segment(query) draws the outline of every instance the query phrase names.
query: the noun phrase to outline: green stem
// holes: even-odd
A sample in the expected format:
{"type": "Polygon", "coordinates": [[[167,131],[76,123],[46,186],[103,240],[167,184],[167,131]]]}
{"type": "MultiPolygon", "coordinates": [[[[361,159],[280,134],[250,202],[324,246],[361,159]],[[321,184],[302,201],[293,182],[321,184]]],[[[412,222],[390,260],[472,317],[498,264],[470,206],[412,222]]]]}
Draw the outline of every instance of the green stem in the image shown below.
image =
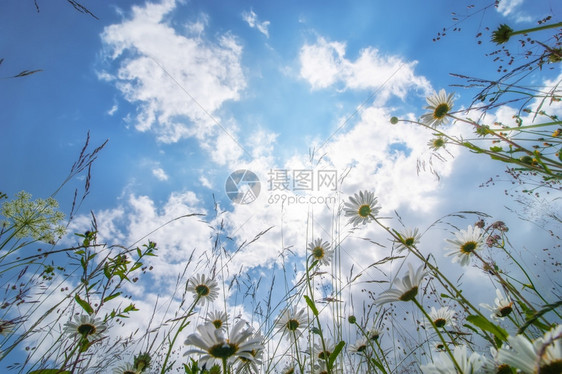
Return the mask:
{"type": "Polygon", "coordinates": [[[426,319],[430,322],[432,326],[438,335],[445,348],[445,349],[459,373],[463,372],[450,349],[443,336],[428,314],[423,307],[416,298],[412,298],[415,304],[420,310],[424,315],[426,319]]]}
{"type": "Polygon", "coordinates": [[[304,362],[301,362],[299,353],[298,340],[297,335],[296,337],[296,332],[294,329],[292,332],[295,344],[294,344],[297,363],[302,374],[303,372],[304,374],[304,362]]]}
{"type": "MultiPolygon", "coordinates": [[[[363,336],[366,338],[378,361],[381,362],[383,361],[386,366],[388,370],[388,372],[392,371],[386,359],[386,357],[380,348],[381,348],[377,340],[375,340],[375,342],[377,346],[381,351],[383,360],[381,361],[381,359],[379,356],[377,351],[373,345],[372,341],[369,336],[361,326],[355,322],[355,324],[359,329],[363,336]]],[[[371,362],[367,358],[367,362],[369,366],[370,368],[371,366],[371,362]]],[[[388,373],[384,369],[384,374],[388,373]]]]}
{"type": "MultiPolygon", "coordinates": [[[[312,287],[310,274],[311,266],[309,266],[309,261],[312,256],[308,256],[306,262],[306,280],[309,291],[310,298],[314,304],[313,288],[312,287]]],[[[313,312],[314,318],[318,327],[318,335],[319,335],[323,351],[323,355],[327,351],[321,325],[318,314],[313,312]]],[[[323,357],[326,363],[327,373],[330,374],[332,373],[332,371],[328,364],[328,357],[323,357]]],[[[315,363],[311,360],[311,366],[315,363]]]]}
{"type": "Polygon", "coordinates": [[[539,31],[552,28],[557,28],[562,27],[562,21],[558,23],[549,25],[538,26],[533,28],[525,29],[517,31],[512,31],[509,35],[510,37],[516,35],[523,34],[527,34],[527,33],[539,31]]]}
{"type": "Polygon", "coordinates": [[[164,362],[161,369],[161,374],[163,374],[167,371],[166,368],[167,363],[171,354],[171,352],[180,332],[187,326],[186,321],[191,316],[194,309],[201,297],[201,295],[197,295],[197,298],[193,302],[190,308],[184,317],[182,318],[178,329],[177,329],[172,341],[170,343],[164,362]]]}

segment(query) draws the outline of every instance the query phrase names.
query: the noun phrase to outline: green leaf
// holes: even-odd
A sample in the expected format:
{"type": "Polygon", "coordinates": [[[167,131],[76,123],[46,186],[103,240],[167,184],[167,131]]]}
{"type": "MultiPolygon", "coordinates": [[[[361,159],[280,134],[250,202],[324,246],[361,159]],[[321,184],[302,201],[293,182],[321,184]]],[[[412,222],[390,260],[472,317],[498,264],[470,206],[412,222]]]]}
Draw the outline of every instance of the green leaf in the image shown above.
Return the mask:
{"type": "Polygon", "coordinates": [[[562,306],[562,300],[558,300],[560,301],[550,304],[543,305],[543,308],[536,312],[534,312],[525,306],[526,321],[519,329],[517,333],[520,334],[522,333],[532,324],[540,328],[544,331],[551,329],[549,327],[539,322],[538,319],[542,317],[542,315],[561,306],[562,306]]]}
{"type": "Polygon", "coordinates": [[[117,297],[122,293],[120,292],[116,292],[118,293],[113,293],[115,294],[110,295],[103,299],[103,302],[106,302],[113,299],[117,297]]]}
{"type": "Polygon", "coordinates": [[[140,310],[136,308],[134,304],[130,304],[130,305],[126,307],[123,311],[123,313],[127,313],[132,311],[136,311],[140,310]]]}
{"type": "Polygon", "coordinates": [[[305,300],[311,310],[316,317],[317,315],[318,317],[319,313],[315,305],[314,301],[310,299],[307,295],[304,295],[305,300]]]}
{"type": "Polygon", "coordinates": [[[333,366],[337,357],[341,351],[345,344],[345,341],[340,341],[335,347],[333,352],[330,355],[328,359],[328,368],[331,369],[332,369],[333,366]]]}
{"type": "Polygon", "coordinates": [[[77,294],[76,293],[75,298],[76,302],[90,315],[95,311],[93,309],[88,302],[80,298],[81,297],[77,294]]]}
{"type": "Polygon", "coordinates": [[[375,366],[385,374],[387,374],[387,372],[381,363],[373,358],[372,357],[371,361],[375,366]]]}
{"type": "Polygon", "coordinates": [[[483,317],[476,315],[470,315],[466,317],[467,321],[471,323],[475,326],[485,331],[491,332],[494,336],[503,341],[507,341],[508,333],[502,328],[492,323],[483,317]]]}

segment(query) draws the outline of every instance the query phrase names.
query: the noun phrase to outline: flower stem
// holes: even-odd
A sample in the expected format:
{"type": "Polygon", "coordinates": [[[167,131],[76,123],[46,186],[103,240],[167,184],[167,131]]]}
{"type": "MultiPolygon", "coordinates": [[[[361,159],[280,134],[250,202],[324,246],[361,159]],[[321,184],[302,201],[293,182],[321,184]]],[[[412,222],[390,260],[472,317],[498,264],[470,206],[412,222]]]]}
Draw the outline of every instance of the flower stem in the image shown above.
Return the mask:
{"type": "Polygon", "coordinates": [[[557,28],[562,27],[562,22],[559,22],[559,23],[534,27],[534,28],[525,29],[517,31],[512,31],[509,36],[511,37],[512,36],[522,34],[527,34],[527,33],[539,31],[552,28],[557,28]]]}
{"type": "Polygon", "coordinates": [[[167,371],[166,366],[170,356],[174,345],[178,337],[180,332],[187,326],[186,321],[191,315],[201,296],[198,294],[196,299],[193,302],[190,308],[184,317],[182,318],[178,328],[170,344],[163,364],[161,370],[161,374],[163,374],[167,371]]]}
{"type": "Polygon", "coordinates": [[[463,371],[460,367],[449,347],[438,328],[436,326],[431,318],[416,298],[411,299],[413,300],[415,304],[420,310],[424,315],[426,319],[430,322],[432,326],[438,335],[440,339],[443,344],[445,349],[459,373],[462,373],[463,371]]]}

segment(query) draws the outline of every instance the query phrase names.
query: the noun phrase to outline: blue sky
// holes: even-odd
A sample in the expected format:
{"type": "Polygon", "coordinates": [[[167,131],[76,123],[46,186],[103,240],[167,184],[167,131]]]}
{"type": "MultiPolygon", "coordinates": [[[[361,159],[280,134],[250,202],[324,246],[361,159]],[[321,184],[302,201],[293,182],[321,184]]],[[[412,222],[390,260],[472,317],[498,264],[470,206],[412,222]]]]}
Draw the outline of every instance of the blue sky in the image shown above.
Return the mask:
{"type": "MultiPolygon", "coordinates": [[[[310,237],[331,236],[339,229],[332,221],[346,197],[362,189],[375,190],[384,216],[393,217],[396,209],[408,226],[424,228],[444,215],[460,210],[483,211],[520,228],[515,235],[530,245],[535,224],[514,218],[504,206],[517,207],[502,191],[515,189],[509,183],[486,188],[477,187],[492,176],[503,173],[504,167],[451,147],[445,163],[436,164],[442,180],[427,172],[416,173],[416,160],[430,158],[427,144],[432,134],[411,124],[390,125],[390,116],[415,119],[422,115],[426,96],[459,81],[448,75],[453,72],[493,79],[498,64],[485,54],[494,50],[485,27],[508,23],[515,29],[532,27],[536,20],[549,14],[560,20],[562,5],[559,1],[509,0],[483,10],[490,1],[478,1],[473,9],[463,2],[406,0],[402,1],[184,1],[164,0],[152,2],[132,1],[83,2],[99,19],[78,13],[64,1],[38,1],[39,13],[31,1],[9,1],[0,5],[1,58],[0,77],[7,77],[25,70],[43,70],[25,78],[0,80],[1,126],[0,154],[3,159],[1,191],[11,196],[24,188],[36,197],[48,197],[65,177],[90,130],[93,146],[110,139],[93,168],[91,192],[72,228],[87,228],[89,210],[95,211],[104,240],[129,244],[175,216],[195,212],[207,213],[213,223],[213,195],[219,204],[228,232],[240,244],[268,227],[275,228],[233,260],[232,268],[257,274],[278,262],[283,248],[290,248],[301,256],[310,237]],[[339,176],[347,175],[333,195],[316,191],[316,196],[337,198],[335,206],[296,204],[290,207],[268,203],[267,173],[271,170],[336,170],[339,176]],[[232,205],[223,188],[229,174],[238,169],[253,170],[263,183],[259,199],[250,205],[232,205]],[[432,40],[444,27],[447,35],[437,42],[432,40]],[[475,35],[482,31],[481,45],[475,35]],[[314,161],[308,156],[315,149],[314,161]]],[[[153,236],[164,254],[154,261],[163,268],[180,268],[188,249],[209,250],[209,228],[195,220],[171,226],[153,236]]],[[[362,264],[384,254],[378,248],[366,247],[360,236],[385,241],[376,229],[350,233],[346,251],[352,253],[346,266],[362,264]]],[[[70,211],[74,181],[57,196],[64,212],[70,211]]],[[[455,106],[468,107],[474,92],[457,90],[455,106]]],[[[441,230],[427,235],[440,242],[449,232],[441,230]]],[[[166,285],[166,270],[153,275],[166,285]]],[[[544,73],[552,79],[560,76],[560,69],[544,73]]],[[[458,224],[462,227],[473,223],[472,218],[458,224]]]]}

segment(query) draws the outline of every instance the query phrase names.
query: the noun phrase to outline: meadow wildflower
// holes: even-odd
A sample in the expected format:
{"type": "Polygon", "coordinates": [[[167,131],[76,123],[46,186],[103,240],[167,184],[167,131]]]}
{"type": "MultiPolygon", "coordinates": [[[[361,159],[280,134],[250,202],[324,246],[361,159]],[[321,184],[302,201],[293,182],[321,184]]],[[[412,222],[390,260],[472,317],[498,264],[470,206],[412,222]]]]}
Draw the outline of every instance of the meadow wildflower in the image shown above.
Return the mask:
{"type": "Polygon", "coordinates": [[[319,361],[326,361],[334,350],[335,344],[329,339],[325,339],[324,342],[324,346],[322,345],[322,341],[318,339],[314,344],[314,353],[316,357],[319,361]]]}
{"type": "Polygon", "coordinates": [[[421,116],[421,122],[427,125],[432,127],[436,127],[443,124],[446,124],[447,120],[447,116],[450,112],[453,106],[453,92],[447,95],[444,89],[441,89],[439,93],[438,93],[425,99],[429,105],[424,108],[430,111],[429,112],[421,116]]]}
{"type": "Polygon", "coordinates": [[[255,352],[263,349],[263,345],[259,336],[254,335],[252,328],[246,326],[247,322],[240,320],[231,329],[227,337],[225,337],[222,330],[216,329],[214,325],[210,324],[199,325],[196,332],[188,336],[185,342],[186,345],[192,345],[196,347],[185,352],[184,355],[195,354],[202,354],[199,363],[211,367],[216,364],[221,365],[225,361],[232,365],[239,357],[252,362],[255,358],[255,352]]]}
{"type": "Polygon", "coordinates": [[[455,312],[451,309],[447,307],[443,307],[439,309],[434,308],[436,307],[431,307],[431,311],[429,312],[429,316],[431,319],[431,321],[425,321],[424,325],[427,327],[432,327],[432,323],[438,328],[443,328],[446,326],[454,326],[455,324],[454,318],[455,312]]]}
{"type": "Polygon", "coordinates": [[[438,149],[444,148],[447,142],[447,139],[441,136],[439,136],[435,138],[430,140],[427,144],[429,147],[431,149],[435,151],[440,150],[438,149]]]}
{"type": "Polygon", "coordinates": [[[421,365],[420,368],[423,374],[478,374],[484,363],[484,358],[476,352],[469,354],[466,346],[462,345],[454,347],[453,356],[458,365],[461,370],[461,373],[459,373],[455,365],[450,356],[446,353],[441,351],[436,353],[436,356],[433,362],[425,365],[421,365]]]}
{"type": "Polygon", "coordinates": [[[108,327],[103,323],[101,319],[97,318],[87,315],[81,315],[79,316],[75,316],[74,321],[70,321],[66,323],[64,328],[64,332],[72,336],[76,336],[84,338],[89,340],[93,340],[98,339],[101,335],[108,327]]]}
{"type": "Polygon", "coordinates": [[[298,333],[303,330],[307,321],[305,308],[298,311],[294,308],[289,308],[284,311],[275,324],[276,327],[281,331],[283,335],[287,334],[291,339],[298,333]]]}
{"type": "Polygon", "coordinates": [[[113,370],[113,374],[140,374],[140,370],[139,372],[132,364],[128,363],[127,363],[119,366],[113,370]]]}
{"type": "Polygon", "coordinates": [[[353,197],[349,197],[350,201],[345,203],[344,206],[345,216],[349,217],[349,221],[354,227],[360,224],[365,224],[372,220],[381,208],[376,206],[377,202],[377,198],[375,197],[373,192],[367,191],[361,191],[357,194],[356,192],[353,197]]]}
{"type": "Polygon", "coordinates": [[[482,230],[478,227],[469,225],[467,230],[461,230],[455,234],[456,239],[445,239],[450,244],[449,251],[446,255],[453,257],[453,262],[458,262],[463,266],[468,265],[474,253],[482,248],[483,244],[483,239],[482,230]]]}
{"type": "Polygon", "coordinates": [[[41,199],[31,200],[31,194],[22,191],[16,194],[16,199],[3,203],[0,214],[6,219],[1,224],[8,228],[6,232],[13,230],[15,238],[21,238],[30,237],[35,240],[46,242],[51,242],[65,235],[66,229],[62,222],[64,218],[64,214],[58,210],[58,203],[54,198],[50,197],[45,200],[41,199]]]}
{"type": "Polygon", "coordinates": [[[492,313],[489,318],[496,319],[502,318],[507,316],[512,313],[513,307],[513,302],[508,298],[504,297],[499,289],[496,289],[496,297],[494,301],[494,306],[489,305],[484,303],[480,304],[480,306],[493,312],[492,313]]]}
{"type": "Polygon", "coordinates": [[[205,322],[211,324],[217,329],[225,329],[228,324],[228,315],[226,312],[218,311],[211,311],[213,312],[208,312],[208,313],[205,319],[205,322]]]}
{"type": "Polygon", "coordinates": [[[355,353],[360,354],[364,352],[367,348],[368,346],[368,342],[366,338],[359,338],[355,343],[348,348],[349,353],[355,353]]]}
{"type": "Polygon", "coordinates": [[[318,261],[318,265],[329,265],[331,261],[334,251],[331,246],[327,241],[323,241],[320,238],[313,241],[308,244],[307,249],[311,254],[313,260],[318,261]]]}
{"type": "Polygon", "coordinates": [[[214,300],[218,297],[218,283],[214,280],[206,277],[205,274],[200,274],[196,276],[191,278],[190,278],[188,282],[187,291],[194,293],[194,298],[199,298],[201,305],[204,305],[205,301],[209,301],[210,302],[214,300]]]}
{"type": "Polygon", "coordinates": [[[425,275],[425,271],[423,265],[414,270],[411,264],[408,264],[409,271],[402,279],[396,278],[393,283],[394,288],[392,288],[381,293],[376,301],[377,304],[382,304],[397,301],[410,301],[414,299],[418,292],[418,288],[425,275]]]}
{"type": "Polygon", "coordinates": [[[556,327],[545,333],[543,337],[539,337],[532,342],[522,335],[510,336],[508,339],[509,348],[502,346],[498,353],[498,361],[503,364],[506,364],[521,371],[521,372],[531,374],[539,373],[543,374],[562,373],[562,325],[557,325],[556,327]]]}
{"type": "Polygon", "coordinates": [[[418,228],[412,229],[406,229],[404,232],[400,233],[400,241],[395,242],[397,243],[396,249],[399,253],[418,244],[421,238],[421,233],[420,235],[418,228]]]}
{"type": "MultiPolygon", "coordinates": [[[[248,359],[242,355],[238,359],[238,364],[235,372],[243,374],[247,373],[250,374],[260,373],[260,367],[263,363],[263,357],[264,351],[263,347],[261,348],[254,348],[249,352],[253,359],[248,359]]],[[[254,337],[254,339],[258,339],[259,341],[263,341],[263,336],[258,332],[254,337]]]]}
{"type": "Polygon", "coordinates": [[[373,341],[377,341],[380,337],[382,335],[382,331],[378,330],[379,329],[372,327],[367,333],[368,338],[373,341]]]}

